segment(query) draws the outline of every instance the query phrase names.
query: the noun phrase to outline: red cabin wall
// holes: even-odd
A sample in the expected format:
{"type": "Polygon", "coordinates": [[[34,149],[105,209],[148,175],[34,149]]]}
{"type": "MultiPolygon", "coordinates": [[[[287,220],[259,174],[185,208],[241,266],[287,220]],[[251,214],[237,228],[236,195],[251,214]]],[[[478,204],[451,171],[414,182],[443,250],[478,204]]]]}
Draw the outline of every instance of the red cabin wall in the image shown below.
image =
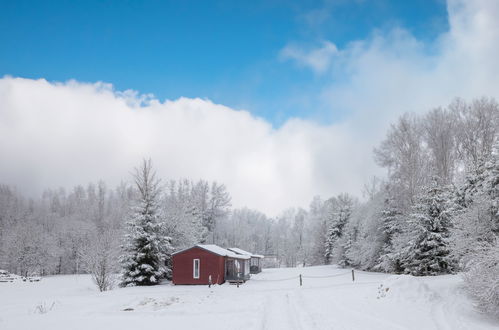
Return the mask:
{"type": "Polygon", "coordinates": [[[220,284],[224,283],[225,265],[225,257],[213,253],[198,247],[194,247],[192,248],[173,255],[173,272],[172,280],[174,284],[191,284],[208,285],[210,274],[212,277],[212,283],[220,284]],[[200,275],[199,279],[193,279],[193,259],[200,259],[200,275]]]}

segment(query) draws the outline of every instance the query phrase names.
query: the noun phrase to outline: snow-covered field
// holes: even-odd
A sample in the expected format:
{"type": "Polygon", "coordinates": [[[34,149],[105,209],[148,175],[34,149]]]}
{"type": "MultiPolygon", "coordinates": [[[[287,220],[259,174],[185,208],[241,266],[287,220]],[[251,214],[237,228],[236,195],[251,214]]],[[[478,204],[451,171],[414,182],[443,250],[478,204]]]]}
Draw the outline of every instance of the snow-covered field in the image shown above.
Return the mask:
{"type": "Polygon", "coordinates": [[[20,282],[10,283],[0,283],[0,330],[21,329],[184,329],[426,329],[499,329],[499,323],[475,311],[471,302],[462,290],[460,277],[455,275],[419,278],[402,275],[390,275],[355,271],[356,279],[352,282],[350,271],[329,266],[317,267],[286,269],[266,269],[251,280],[238,288],[234,285],[226,284],[209,288],[205,286],[175,286],[168,284],[152,287],[119,288],[105,293],[98,293],[89,276],[56,276],[44,278],[41,282],[31,283],[20,282]],[[298,274],[303,274],[303,287],[299,286],[298,274]]]}

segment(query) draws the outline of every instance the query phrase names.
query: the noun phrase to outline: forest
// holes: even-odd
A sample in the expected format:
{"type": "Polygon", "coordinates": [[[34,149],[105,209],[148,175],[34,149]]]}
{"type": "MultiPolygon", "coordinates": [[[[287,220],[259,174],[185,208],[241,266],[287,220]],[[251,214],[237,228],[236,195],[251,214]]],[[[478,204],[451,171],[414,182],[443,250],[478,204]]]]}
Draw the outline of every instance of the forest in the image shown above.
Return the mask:
{"type": "Polygon", "coordinates": [[[317,196],[311,200],[308,209],[292,208],[285,210],[278,217],[269,217],[257,210],[232,207],[230,194],[224,183],[155,177],[154,160],[144,160],[135,170],[134,175],[115,187],[109,187],[103,180],[71,188],[47,189],[39,198],[28,198],[11,186],[0,185],[0,268],[21,275],[37,273],[42,275],[91,273],[102,290],[112,288],[114,273],[123,273],[121,285],[133,285],[140,282],[134,269],[136,243],[150,240],[152,254],[143,258],[162,260],[159,268],[150,270],[149,284],[170,275],[169,255],[174,251],[199,243],[215,244],[226,247],[235,246],[273,258],[273,267],[304,267],[313,265],[332,264],[364,270],[420,276],[462,272],[469,292],[484,311],[496,314],[499,310],[499,105],[495,99],[485,98],[470,100],[455,99],[448,106],[432,109],[423,114],[406,113],[390,126],[383,141],[372,151],[377,164],[386,170],[384,178],[374,177],[366,183],[362,196],[339,195],[335,196],[317,196]]]}

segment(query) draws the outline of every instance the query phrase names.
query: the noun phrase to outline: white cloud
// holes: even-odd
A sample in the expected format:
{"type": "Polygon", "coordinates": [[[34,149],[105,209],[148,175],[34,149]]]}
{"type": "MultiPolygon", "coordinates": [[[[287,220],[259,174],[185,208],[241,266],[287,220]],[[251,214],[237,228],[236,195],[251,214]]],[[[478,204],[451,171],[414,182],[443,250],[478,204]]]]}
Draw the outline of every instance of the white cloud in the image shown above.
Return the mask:
{"type": "MultiPolygon", "coordinates": [[[[431,43],[424,43],[402,28],[394,28],[389,31],[374,31],[369,38],[350,42],[345,48],[340,49],[322,62],[329,63],[329,67],[322,75],[330,77],[320,91],[320,95],[309,95],[309,98],[322,99],[322,108],[328,108],[346,115],[342,123],[351,132],[352,138],[362,141],[352,153],[363,154],[366,168],[372,171],[376,168],[371,156],[372,147],[382,139],[389,124],[404,112],[424,112],[434,107],[448,105],[456,96],[468,99],[484,96],[499,98],[499,23],[499,3],[495,1],[479,0],[449,0],[447,4],[449,20],[449,30],[443,33],[431,43]]],[[[305,47],[301,50],[294,43],[293,50],[299,54],[315,52],[305,47]]],[[[308,59],[296,56],[292,58],[301,65],[308,66],[308,59]]],[[[317,52],[324,47],[319,46],[317,52]]]]}
{"type": "Polygon", "coordinates": [[[373,164],[372,149],[381,139],[389,122],[405,111],[421,112],[435,106],[446,105],[455,96],[470,98],[485,95],[499,97],[499,20],[499,3],[484,0],[464,1],[451,0],[448,4],[450,29],[430,45],[420,42],[404,29],[395,29],[387,33],[375,32],[369,39],[353,42],[339,52],[332,43],[324,43],[316,50],[301,50],[295,45],[284,53],[315,71],[331,77],[330,81],[319,93],[329,108],[349,114],[341,122],[330,125],[322,125],[303,119],[290,119],[281,128],[273,128],[268,122],[245,111],[239,111],[205,100],[183,98],[162,103],[148,96],[143,97],[131,91],[116,93],[107,85],[72,82],[56,84],[41,80],[6,78],[0,79],[0,182],[15,184],[22,190],[39,192],[44,187],[70,186],[102,178],[112,184],[128,178],[130,170],[144,157],[152,157],[159,174],[165,178],[201,178],[224,182],[232,193],[234,205],[254,207],[273,215],[290,206],[307,206],[314,194],[320,194],[327,197],[344,191],[359,194],[364,181],[381,170],[373,164]]]}
{"type": "Polygon", "coordinates": [[[249,205],[274,215],[288,206],[307,205],[312,195],[320,190],[322,177],[316,159],[330,153],[329,159],[344,146],[340,142],[344,133],[339,128],[323,127],[302,120],[291,120],[279,129],[273,129],[270,124],[244,111],[237,111],[205,100],[183,98],[162,103],[154,99],[145,100],[131,92],[115,93],[109,85],[72,82],[55,84],[46,81],[6,77],[0,80],[0,153],[2,157],[0,164],[0,181],[16,185],[23,191],[38,193],[45,187],[69,187],[103,178],[112,185],[129,178],[129,173],[142,157],[151,157],[160,176],[164,178],[185,178],[215,180],[225,183],[232,195],[235,206],[249,205]]]}
{"type": "MultiPolygon", "coordinates": [[[[395,28],[387,32],[374,31],[368,39],[355,41],[326,58],[321,58],[321,63],[328,63],[328,73],[331,79],[322,91],[322,96],[330,107],[362,117],[375,113],[376,123],[394,119],[394,114],[406,111],[425,111],[431,107],[448,104],[452,98],[458,96],[468,98],[486,95],[497,96],[499,92],[499,22],[496,18],[499,14],[499,3],[495,1],[481,0],[449,0],[447,4],[450,30],[443,33],[432,43],[426,44],[418,40],[407,31],[401,28],[395,28]]],[[[306,52],[295,45],[284,47],[283,53],[291,47],[296,54],[309,54],[322,51],[323,46],[306,52]]],[[[307,56],[289,56],[301,65],[310,66],[307,56]]],[[[317,73],[317,68],[311,68],[317,73]]]]}
{"type": "Polygon", "coordinates": [[[332,57],[338,53],[337,47],[332,43],[328,41],[323,41],[320,48],[309,50],[304,50],[299,47],[295,45],[289,45],[284,48],[280,53],[281,59],[289,59],[294,60],[298,63],[306,67],[310,68],[319,74],[326,72],[330,68],[332,57]]]}

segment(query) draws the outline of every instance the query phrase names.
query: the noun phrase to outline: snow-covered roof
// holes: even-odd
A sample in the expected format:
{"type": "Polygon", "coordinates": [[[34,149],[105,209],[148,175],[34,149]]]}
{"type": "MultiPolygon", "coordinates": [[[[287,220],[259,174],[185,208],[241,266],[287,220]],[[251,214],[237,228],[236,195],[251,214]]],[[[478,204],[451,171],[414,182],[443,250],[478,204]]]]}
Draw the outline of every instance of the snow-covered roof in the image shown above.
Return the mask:
{"type": "Polygon", "coordinates": [[[260,258],[264,258],[264,256],[262,255],[254,254],[247,251],[243,250],[239,248],[228,248],[228,250],[232,251],[240,255],[246,255],[251,257],[260,258]]]}
{"type": "Polygon", "coordinates": [[[218,246],[213,244],[199,244],[195,245],[197,246],[204,249],[219,255],[242,259],[248,259],[252,256],[245,255],[241,255],[227,249],[218,246]]]}
{"type": "MultiPolygon", "coordinates": [[[[211,252],[218,255],[223,256],[240,259],[250,259],[252,255],[242,255],[216,245],[212,244],[198,244],[194,247],[198,247],[211,252]]],[[[177,254],[184,251],[191,249],[193,247],[186,249],[173,253],[173,254],[177,254]]]]}

